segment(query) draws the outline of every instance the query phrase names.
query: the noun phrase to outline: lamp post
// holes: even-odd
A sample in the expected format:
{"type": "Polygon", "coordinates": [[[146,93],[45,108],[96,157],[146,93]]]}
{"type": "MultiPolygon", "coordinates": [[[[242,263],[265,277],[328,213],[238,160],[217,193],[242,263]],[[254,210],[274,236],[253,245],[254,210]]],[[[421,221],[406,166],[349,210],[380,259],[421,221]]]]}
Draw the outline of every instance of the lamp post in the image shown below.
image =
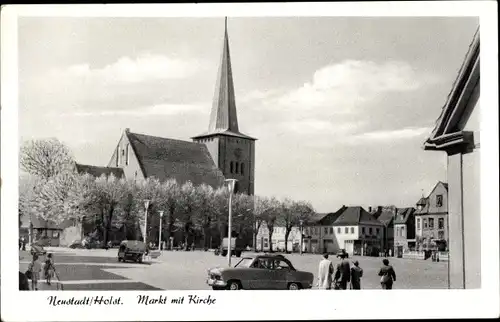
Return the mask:
{"type": "Polygon", "coordinates": [[[303,247],[303,221],[302,219],[299,221],[300,225],[300,252],[299,250],[300,254],[301,255],[302,255],[303,247]]]}
{"type": "Polygon", "coordinates": [[[228,225],[228,250],[227,254],[228,258],[228,262],[229,268],[231,265],[231,255],[232,245],[231,241],[232,235],[231,237],[232,227],[232,195],[234,190],[235,184],[237,180],[235,179],[227,179],[224,181],[228,184],[229,194],[229,204],[228,225]]]}
{"type": "Polygon", "coordinates": [[[145,218],[144,229],[144,233],[143,240],[146,245],[147,242],[147,219],[148,209],[150,201],[151,200],[144,200],[145,212],[145,218]]]}
{"type": "Polygon", "coordinates": [[[164,211],[159,211],[160,216],[159,231],[159,241],[158,248],[161,252],[162,248],[162,220],[164,211]]]}

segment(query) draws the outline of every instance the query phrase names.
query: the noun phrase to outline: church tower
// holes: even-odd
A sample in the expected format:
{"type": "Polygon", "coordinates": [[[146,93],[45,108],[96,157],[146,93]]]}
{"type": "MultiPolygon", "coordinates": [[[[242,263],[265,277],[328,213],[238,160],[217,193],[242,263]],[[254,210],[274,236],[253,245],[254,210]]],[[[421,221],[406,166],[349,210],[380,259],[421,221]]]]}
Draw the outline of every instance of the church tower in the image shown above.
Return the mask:
{"type": "Polygon", "coordinates": [[[202,143],[206,145],[215,163],[223,173],[226,179],[238,179],[234,192],[245,193],[250,195],[254,194],[255,145],[256,139],[239,132],[231,64],[229,46],[227,27],[227,18],[225,18],[225,28],[221,60],[217,77],[208,130],[206,133],[193,137],[192,138],[194,142],[202,143]]]}

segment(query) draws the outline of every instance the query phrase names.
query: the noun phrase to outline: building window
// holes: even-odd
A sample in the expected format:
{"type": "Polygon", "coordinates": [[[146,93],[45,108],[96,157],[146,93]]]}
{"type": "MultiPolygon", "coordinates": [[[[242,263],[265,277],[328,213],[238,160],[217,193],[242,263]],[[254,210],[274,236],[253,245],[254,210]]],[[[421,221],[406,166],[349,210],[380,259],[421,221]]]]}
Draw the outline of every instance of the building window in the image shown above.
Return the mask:
{"type": "Polygon", "coordinates": [[[129,163],[129,157],[130,153],[129,148],[129,143],[127,143],[126,148],[126,160],[125,164],[128,165],[129,163]]]}
{"type": "Polygon", "coordinates": [[[337,232],[339,234],[341,234],[341,229],[342,228],[338,227],[337,232]]]}
{"type": "Polygon", "coordinates": [[[328,234],[328,229],[326,226],[324,229],[324,233],[325,235],[328,234]]]}
{"type": "Polygon", "coordinates": [[[354,234],[354,227],[351,227],[350,230],[351,230],[351,234],[354,234]]]}
{"type": "Polygon", "coordinates": [[[438,231],[438,238],[442,240],[444,239],[444,231],[438,231]]]}
{"type": "Polygon", "coordinates": [[[396,227],[396,236],[398,236],[399,238],[400,234],[400,227],[396,227]]]}
{"type": "Polygon", "coordinates": [[[59,236],[59,232],[57,230],[53,230],[52,233],[52,237],[54,238],[58,238],[59,236]]]}
{"type": "Polygon", "coordinates": [[[264,247],[267,248],[268,246],[268,240],[266,237],[264,240],[264,247]]]}
{"type": "Polygon", "coordinates": [[[429,227],[430,229],[434,229],[434,218],[429,218],[429,227]]]}
{"type": "Polygon", "coordinates": [[[404,237],[405,237],[405,230],[404,226],[402,227],[401,228],[401,236],[404,237]]]}
{"type": "Polygon", "coordinates": [[[364,236],[365,232],[365,227],[362,227],[362,233],[364,236]]]}
{"type": "Polygon", "coordinates": [[[349,231],[348,227],[345,227],[345,234],[348,234],[349,232],[349,231]]]}
{"type": "Polygon", "coordinates": [[[428,225],[427,227],[427,219],[423,219],[423,228],[426,229],[427,229],[428,225]]]}
{"type": "Polygon", "coordinates": [[[234,169],[234,165],[232,160],[230,163],[230,173],[233,173],[234,169]]]}
{"type": "Polygon", "coordinates": [[[420,218],[417,218],[417,229],[420,229],[420,224],[421,226],[420,219],[420,218]]]}
{"type": "Polygon", "coordinates": [[[438,221],[438,229],[444,229],[444,218],[439,218],[438,221]]]}
{"type": "Polygon", "coordinates": [[[380,228],[376,228],[376,233],[378,236],[380,232],[380,228]]]}
{"type": "Polygon", "coordinates": [[[436,198],[436,205],[437,207],[441,207],[443,204],[443,195],[437,195],[436,198]]]}
{"type": "Polygon", "coordinates": [[[244,168],[244,163],[241,163],[240,172],[241,170],[241,175],[244,175],[244,170],[245,166],[244,168]]]}
{"type": "Polygon", "coordinates": [[[369,227],[369,235],[372,235],[373,231],[372,227],[369,227]]]}
{"type": "Polygon", "coordinates": [[[334,231],[333,227],[330,227],[329,231],[330,229],[330,234],[333,234],[334,232],[334,231]]]}

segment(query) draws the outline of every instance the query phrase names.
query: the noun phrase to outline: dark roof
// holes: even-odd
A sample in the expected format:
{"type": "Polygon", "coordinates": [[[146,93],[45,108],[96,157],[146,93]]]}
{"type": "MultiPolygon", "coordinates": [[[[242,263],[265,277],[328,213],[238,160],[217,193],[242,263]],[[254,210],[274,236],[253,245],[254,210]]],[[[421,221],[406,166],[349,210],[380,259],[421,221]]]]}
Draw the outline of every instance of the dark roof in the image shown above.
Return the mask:
{"type": "Polygon", "coordinates": [[[396,215],[397,209],[396,207],[383,207],[381,210],[380,215],[376,218],[385,226],[389,226],[394,219],[395,215],[396,215]]]}
{"type": "Polygon", "coordinates": [[[304,224],[306,226],[311,226],[318,225],[319,222],[329,214],[321,213],[313,213],[304,224]]]}
{"type": "Polygon", "coordinates": [[[366,211],[366,210],[359,206],[353,207],[347,207],[333,224],[335,226],[357,225],[362,224],[370,224],[374,225],[383,226],[383,224],[379,221],[372,215],[366,211]]]}
{"type": "Polygon", "coordinates": [[[422,197],[417,203],[416,205],[419,206],[425,206],[427,203],[427,199],[426,197],[422,197]]]}
{"type": "Polygon", "coordinates": [[[103,175],[108,176],[112,174],[117,178],[121,178],[124,177],[124,173],[122,168],[106,167],[102,167],[89,165],[85,165],[76,163],[75,165],[78,173],[82,174],[86,173],[91,175],[95,177],[100,177],[103,175]]]}
{"type": "Polygon", "coordinates": [[[340,209],[335,212],[326,214],[324,217],[319,220],[319,224],[327,226],[332,225],[347,208],[346,206],[342,206],[340,209]]]}
{"type": "Polygon", "coordinates": [[[414,214],[415,210],[415,208],[411,207],[407,208],[398,208],[394,223],[397,224],[406,224],[409,218],[414,214]]]}
{"type": "Polygon", "coordinates": [[[214,187],[218,187],[222,185],[225,177],[215,164],[205,144],[164,138],[129,132],[126,132],[131,145],[140,165],[145,177],[154,177],[162,181],[169,179],[175,179],[181,184],[190,181],[196,185],[204,183],[214,187]]]}

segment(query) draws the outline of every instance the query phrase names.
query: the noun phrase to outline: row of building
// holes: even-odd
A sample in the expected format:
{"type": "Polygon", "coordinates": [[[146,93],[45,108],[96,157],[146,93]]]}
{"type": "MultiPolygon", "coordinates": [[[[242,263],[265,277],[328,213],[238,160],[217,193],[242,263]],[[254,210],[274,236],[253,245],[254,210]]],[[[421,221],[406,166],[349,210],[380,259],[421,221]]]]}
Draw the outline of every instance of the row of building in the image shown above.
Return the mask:
{"type": "MultiPolygon", "coordinates": [[[[448,246],[448,213],[447,206],[448,184],[439,181],[429,195],[418,200],[416,207],[398,208],[394,206],[382,206],[365,209],[359,206],[343,206],[335,212],[324,214],[317,214],[315,218],[299,227],[293,227],[288,238],[287,251],[300,251],[302,237],[302,251],[316,253],[334,253],[342,249],[351,255],[372,256],[381,253],[402,257],[404,252],[411,251],[437,250],[446,251],[448,246]]],[[[256,249],[269,252],[271,245],[273,250],[285,250],[285,227],[277,226],[273,227],[273,234],[270,242],[268,227],[263,223],[259,229],[257,236],[256,249]]]]}

